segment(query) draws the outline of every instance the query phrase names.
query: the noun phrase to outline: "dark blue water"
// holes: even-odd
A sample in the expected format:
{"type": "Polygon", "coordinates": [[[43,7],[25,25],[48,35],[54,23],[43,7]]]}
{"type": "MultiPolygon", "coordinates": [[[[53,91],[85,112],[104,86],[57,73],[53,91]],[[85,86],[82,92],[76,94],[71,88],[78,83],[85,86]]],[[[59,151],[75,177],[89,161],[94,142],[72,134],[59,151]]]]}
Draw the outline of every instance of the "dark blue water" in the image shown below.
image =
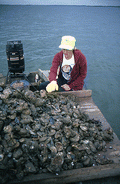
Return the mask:
{"type": "Polygon", "coordinates": [[[23,44],[24,49],[25,63],[26,68],[25,72],[35,71],[39,68],[44,69],[50,69],[51,63],[54,56],[60,49],[57,47],[60,45],[61,37],[64,35],[71,35],[75,37],[77,41],[76,43],[76,47],[81,50],[86,57],[88,62],[88,74],[86,80],[86,84],[87,88],[93,90],[93,99],[96,104],[100,109],[105,117],[112,127],[115,132],[120,139],[120,67],[119,69],[120,63],[120,7],[97,7],[75,6],[0,6],[0,73],[7,74],[7,69],[6,50],[6,46],[7,40],[21,40],[23,44]]]}

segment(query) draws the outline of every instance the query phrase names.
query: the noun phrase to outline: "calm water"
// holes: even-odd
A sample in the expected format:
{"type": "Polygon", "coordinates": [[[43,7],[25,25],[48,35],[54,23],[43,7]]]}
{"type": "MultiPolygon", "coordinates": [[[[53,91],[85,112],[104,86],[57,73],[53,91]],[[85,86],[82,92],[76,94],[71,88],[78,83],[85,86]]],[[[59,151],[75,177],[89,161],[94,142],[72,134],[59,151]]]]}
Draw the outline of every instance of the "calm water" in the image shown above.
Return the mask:
{"type": "MultiPolygon", "coordinates": [[[[120,68],[119,70],[120,61],[120,7],[92,7],[70,6],[0,6],[0,73],[7,74],[8,69],[6,57],[6,46],[7,40],[21,40],[23,44],[24,50],[26,73],[38,70],[38,68],[45,69],[50,69],[51,63],[54,56],[59,50],[58,46],[59,46],[61,39],[62,35],[70,35],[75,36],[76,40],[77,40],[76,47],[80,49],[85,55],[87,59],[88,63],[88,74],[86,80],[86,86],[88,89],[92,89],[93,93],[92,97],[97,106],[100,108],[105,117],[112,127],[119,138],[120,138],[120,77],[120,68]]],[[[83,183],[88,184],[102,184],[106,183],[111,184],[120,182],[118,178],[112,178],[92,181],[87,181],[83,183]]]]}
{"type": "Polygon", "coordinates": [[[61,39],[62,35],[70,35],[75,36],[76,40],[76,47],[80,49],[85,55],[87,59],[88,63],[88,74],[86,80],[86,86],[88,89],[92,89],[93,93],[92,97],[97,106],[100,108],[105,117],[112,127],[119,138],[120,138],[120,69],[120,7],[102,7],[68,6],[0,6],[0,73],[7,74],[7,72],[6,47],[7,40],[21,40],[23,44],[24,50],[26,73],[38,70],[38,68],[45,69],[50,69],[51,63],[54,56],[59,50],[58,46],[59,46],[61,39]]]}

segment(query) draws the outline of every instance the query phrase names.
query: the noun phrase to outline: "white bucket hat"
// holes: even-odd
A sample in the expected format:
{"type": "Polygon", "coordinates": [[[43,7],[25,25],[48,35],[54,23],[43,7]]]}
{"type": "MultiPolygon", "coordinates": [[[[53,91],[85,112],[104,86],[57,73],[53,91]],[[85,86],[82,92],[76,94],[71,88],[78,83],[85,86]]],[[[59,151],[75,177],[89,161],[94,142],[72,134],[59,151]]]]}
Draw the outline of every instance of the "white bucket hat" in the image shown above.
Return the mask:
{"type": "Polygon", "coordinates": [[[62,49],[73,50],[75,48],[75,44],[76,40],[73,36],[63,36],[61,41],[61,45],[58,47],[62,49]]]}

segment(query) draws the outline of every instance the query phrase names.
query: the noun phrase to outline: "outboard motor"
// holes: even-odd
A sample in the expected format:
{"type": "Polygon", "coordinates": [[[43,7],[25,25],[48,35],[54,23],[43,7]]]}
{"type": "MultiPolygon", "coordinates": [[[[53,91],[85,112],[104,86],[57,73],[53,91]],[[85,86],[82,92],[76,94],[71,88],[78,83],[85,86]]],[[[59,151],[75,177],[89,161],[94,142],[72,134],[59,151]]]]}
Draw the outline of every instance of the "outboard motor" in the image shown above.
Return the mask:
{"type": "Polygon", "coordinates": [[[8,64],[8,68],[9,72],[11,72],[15,74],[16,73],[20,73],[24,72],[25,68],[24,60],[23,47],[23,43],[22,45],[21,41],[7,41],[6,50],[8,64]]]}

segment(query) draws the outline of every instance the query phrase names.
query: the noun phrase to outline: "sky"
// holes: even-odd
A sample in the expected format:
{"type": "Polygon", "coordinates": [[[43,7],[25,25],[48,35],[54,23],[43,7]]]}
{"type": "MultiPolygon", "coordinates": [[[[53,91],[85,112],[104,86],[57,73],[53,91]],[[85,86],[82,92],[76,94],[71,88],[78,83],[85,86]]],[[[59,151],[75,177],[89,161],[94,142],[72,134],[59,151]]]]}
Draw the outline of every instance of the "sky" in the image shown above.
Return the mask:
{"type": "Polygon", "coordinates": [[[94,6],[92,5],[96,6],[94,5],[99,6],[99,5],[106,6],[120,6],[120,0],[0,0],[0,4],[18,5],[27,5],[25,4],[30,5],[87,5],[94,6]]]}

